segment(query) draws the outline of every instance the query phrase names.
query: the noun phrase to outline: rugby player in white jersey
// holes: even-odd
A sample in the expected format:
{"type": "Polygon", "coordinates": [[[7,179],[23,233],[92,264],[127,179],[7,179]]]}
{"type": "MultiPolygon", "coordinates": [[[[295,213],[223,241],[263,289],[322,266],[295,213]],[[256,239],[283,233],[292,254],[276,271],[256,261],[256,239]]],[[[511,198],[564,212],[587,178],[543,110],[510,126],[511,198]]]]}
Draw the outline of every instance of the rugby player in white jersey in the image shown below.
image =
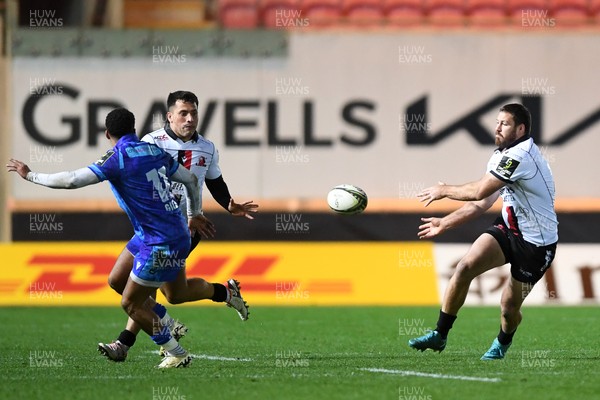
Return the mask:
{"type": "MultiPolygon", "coordinates": [[[[198,98],[194,93],[187,91],[177,91],[169,94],[167,101],[167,122],[164,127],[143,136],[140,140],[155,144],[166,152],[179,163],[191,171],[198,178],[200,205],[202,209],[202,191],[204,182],[215,200],[232,215],[253,219],[252,213],[257,211],[258,205],[251,201],[239,204],[234,201],[223,178],[219,165],[219,154],[214,144],[197,133],[198,117],[198,98]]],[[[239,282],[232,278],[224,284],[207,282],[201,278],[194,278],[199,286],[203,288],[204,299],[210,299],[215,302],[223,302],[236,310],[243,321],[247,320],[249,315],[248,307],[241,295],[239,282]]],[[[106,344],[99,343],[98,351],[112,361],[125,361],[128,351],[134,344],[141,328],[130,317],[125,328],[114,342],[106,344]]],[[[110,274],[109,283],[114,290],[121,293],[133,264],[132,254],[124,250],[110,274]]],[[[178,340],[187,333],[187,327],[174,319],[166,312],[166,308],[157,302],[153,309],[162,322],[170,326],[172,336],[178,340]]],[[[185,186],[175,182],[170,188],[179,204],[181,210],[187,210],[185,186]]],[[[204,226],[197,221],[198,231],[206,238],[214,236],[215,230],[211,221],[204,216],[204,226]]],[[[192,236],[191,252],[200,241],[201,235],[197,233],[192,236]]],[[[162,347],[159,354],[164,355],[162,347]]]]}
{"type": "Polygon", "coordinates": [[[441,184],[425,189],[418,194],[418,198],[427,205],[436,200],[447,198],[467,202],[464,206],[442,218],[423,218],[418,234],[420,239],[429,239],[486,212],[500,196],[503,202],[502,214],[488,230],[476,239],[468,252],[459,262],[445,292],[436,329],[422,336],[409,340],[409,346],[422,351],[429,349],[440,352],[445,348],[448,334],[467,295],[471,281],[485,271],[510,263],[511,267],[511,278],[503,289],[501,300],[501,324],[499,333],[481,360],[503,359],[511,344],[514,334],[522,319],[521,308],[523,302],[537,281],[541,279],[554,258],[558,239],[558,222],[554,208],[555,186],[551,170],[530,135],[531,119],[529,111],[522,104],[508,104],[501,108],[497,118],[495,141],[497,148],[488,162],[485,176],[478,181],[456,186],[441,184]]]}

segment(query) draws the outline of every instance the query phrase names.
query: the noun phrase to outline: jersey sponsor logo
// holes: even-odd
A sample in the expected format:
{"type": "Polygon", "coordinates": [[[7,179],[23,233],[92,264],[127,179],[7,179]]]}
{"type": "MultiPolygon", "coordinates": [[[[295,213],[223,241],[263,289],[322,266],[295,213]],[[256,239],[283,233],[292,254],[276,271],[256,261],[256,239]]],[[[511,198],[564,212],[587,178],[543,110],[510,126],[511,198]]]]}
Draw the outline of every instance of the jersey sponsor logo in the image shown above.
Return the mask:
{"type": "Polygon", "coordinates": [[[169,139],[169,136],[166,134],[162,134],[157,136],[156,135],[155,140],[160,141],[164,141],[169,139]]]}
{"type": "Polygon", "coordinates": [[[509,179],[512,175],[520,163],[521,162],[505,155],[501,160],[497,167],[495,172],[505,179],[509,179]]]}
{"type": "Polygon", "coordinates": [[[499,193],[502,195],[506,193],[510,194],[514,194],[515,192],[515,190],[507,186],[505,186],[501,188],[499,193]]]}
{"type": "Polygon", "coordinates": [[[505,186],[500,189],[499,193],[505,203],[511,203],[515,201],[515,199],[514,195],[515,191],[511,188],[507,186],[505,186]]]}
{"type": "Polygon", "coordinates": [[[161,152],[160,148],[154,145],[150,145],[145,143],[137,146],[126,147],[125,150],[127,154],[130,158],[133,158],[147,156],[155,156],[160,154],[161,152]]]}
{"type": "Polygon", "coordinates": [[[104,165],[107,160],[116,153],[115,152],[113,149],[109,150],[98,160],[94,163],[95,165],[100,166],[104,165]]]}

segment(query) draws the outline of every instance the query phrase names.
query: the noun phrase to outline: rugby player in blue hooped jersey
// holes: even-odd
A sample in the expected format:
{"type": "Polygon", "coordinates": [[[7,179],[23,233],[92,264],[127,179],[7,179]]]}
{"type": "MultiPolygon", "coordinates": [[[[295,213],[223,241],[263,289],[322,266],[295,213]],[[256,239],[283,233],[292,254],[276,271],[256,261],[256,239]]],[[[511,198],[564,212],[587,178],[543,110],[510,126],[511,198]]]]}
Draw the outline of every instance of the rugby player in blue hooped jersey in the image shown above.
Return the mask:
{"type": "MultiPolygon", "coordinates": [[[[204,182],[215,200],[232,215],[251,219],[259,206],[251,201],[237,204],[233,199],[223,178],[219,164],[219,154],[214,144],[200,135],[196,130],[198,123],[198,97],[192,92],[179,90],[168,94],[167,102],[167,122],[164,127],[143,136],[141,140],[158,146],[197,177],[200,201],[202,205],[202,191],[204,182]]],[[[224,303],[235,310],[243,322],[249,318],[249,308],[241,294],[241,285],[236,279],[230,279],[224,283],[209,282],[197,277],[197,290],[202,292],[203,299],[224,303]]],[[[141,329],[130,317],[125,328],[112,343],[98,343],[98,351],[110,360],[117,362],[125,361],[141,329]]],[[[122,293],[133,265],[133,255],[125,248],[110,273],[108,283],[117,293],[122,293]]],[[[188,328],[181,322],[172,318],[159,303],[154,310],[170,328],[172,335],[177,341],[187,334],[188,328]]],[[[215,232],[214,226],[209,219],[198,216],[199,228],[198,232],[192,235],[191,252],[200,241],[201,236],[205,238],[213,237],[215,232]]],[[[186,188],[181,184],[174,182],[170,189],[178,203],[181,211],[185,213],[186,208],[186,188]]],[[[160,348],[159,355],[164,356],[164,349],[160,348]]]]}
{"type": "Polygon", "coordinates": [[[106,118],[106,137],[115,146],[97,162],[85,168],[51,174],[32,172],[26,164],[12,158],[7,165],[8,171],[16,172],[23,178],[34,183],[53,188],[74,189],[108,180],[118,203],[127,214],[133,226],[135,234],[126,247],[134,256],[134,265],[123,291],[121,304],[128,315],[141,326],[157,345],[164,347],[166,354],[158,368],[184,367],[190,364],[191,358],[172,336],[168,327],[154,310],[157,304],[152,297],[160,286],[169,302],[190,302],[203,298],[197,279],[186,279],[185,260],[190,250],[190,231],[195,233],[207,228],[199,210],[199,194],[197,178],[157,146],[140,141],[135,134],[135,119],[131,112],[121,107],[110,112],[106,118]],[[169,189],[172,181],[180,182],[185,185],[188,198],[187,214],[189,219],[187,223],[169,189]]]}

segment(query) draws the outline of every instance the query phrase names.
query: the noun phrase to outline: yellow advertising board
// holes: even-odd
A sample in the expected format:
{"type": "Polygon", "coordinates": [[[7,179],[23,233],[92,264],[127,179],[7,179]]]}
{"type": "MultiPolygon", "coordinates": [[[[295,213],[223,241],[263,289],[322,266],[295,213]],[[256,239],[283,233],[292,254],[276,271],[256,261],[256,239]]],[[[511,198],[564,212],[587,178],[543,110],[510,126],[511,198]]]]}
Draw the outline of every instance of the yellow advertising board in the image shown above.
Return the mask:
{"type": "MultiPolygon", "coordinates": [[[[244,298],[252,305],[430,305],[439,303],[434,263],[433,244],[422,242],[394,242],[382,243],[348,242],[283,243],[279,242],[203,242],[187,259],[187,277],[201,277],[210,282],[223,282],[233,276],[241,282],[244,298]]],[[[0,287],[0,305],[119,305],[120,297],[107,284],[108,275],[117,257],[124,247],[124,243],[109,242],[95,243],[35,243],[0,244],[4,265],[0,287]]]]}

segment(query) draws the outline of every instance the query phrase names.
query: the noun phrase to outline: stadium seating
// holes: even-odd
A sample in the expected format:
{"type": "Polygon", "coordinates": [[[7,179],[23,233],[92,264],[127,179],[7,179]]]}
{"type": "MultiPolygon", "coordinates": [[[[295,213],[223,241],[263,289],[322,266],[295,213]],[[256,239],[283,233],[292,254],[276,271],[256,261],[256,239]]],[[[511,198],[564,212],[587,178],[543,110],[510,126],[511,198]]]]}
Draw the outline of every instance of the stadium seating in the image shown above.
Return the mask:
{"type": "Polygon", "coordinates": [[[300,0],[300,7],[302,11],[302,16],[308,19],[309,26],[314,27],[325,27],[335,25],[340,23],[342,15],[341,0],[300,0]]]}
{"type": "Polygon", "coordinates": [[[300,8],[300,4],[298,0],[260,0],[260,15],[262,23],[262,26],[268,29],[280,29],[297,27],[303,25],[303,19],[304,17],[300,8]]]}
{"type": "Polygon", "coordinates": [[[428,26],[450,28],[473,27],[482,29],[507,27],[532,28],[557,28],[575,29],[579,27],[600,27],[600,0],[219,0],[218,16],[221,27],[233,29],[287,29],[317,27],[354,27],[363,28],[384,26],[397,27],[413,27],[428,26]]]}
{"type": "Polygon", "coordinates": [[[587,0],[550,0],[549,7],[551,16],[556,19],[556,27],[565,27],[567,28],[578,25],[585,25],[589,22],[590,18],[587,0]]]}
{"type": "Polygon", "coordinates": [[[417,26],[424,23],[424,12],[425,12],[422,0],[383,0],[383,6],[384,14],[388,23],[388,24],[398,26],[417,26]]]}
{"type": "Polygon", "coordinates": [[[233,29],[256,29],[259,25],[259,8],[256,0],[219,0],[218,16],[219,22],[224,28],[233,29]]]}
{"type": "Polygon", "coordinates": [[[511,23],[515,26],[520,26],[524,28],[546,28],[551,27],[552,23],[550,20],[548,0],[507,0],[508,15],[511,23]]]}
{"type": "Polygon", "coordinates": [[[469,25],[477,27],[500,27],[506,25],[507,21],[507,15],[506,0],[467,0],[466,7],[466,12],[468,16],[469,25]]]}
{"type": "Polygon", "coordinates": [[[436,26],[444,26],[448,27],[453,26],[464,26],[465,22],[466,10],[464,0],[426,0],[425,6],[426,8],[426,13],[429,23],[436,26]]]}
{"type": "Polygon", "coordinates": [[[342,11],[347,23],[352,25],[369,26],[374,26],[381,25],[383,21],[383,5],[381,0],[342,0],[342,11]]]}
{"type": "Polygon", "coordinates": [[[600,27],[600,0],[589,0],[589,15],[591,19],[591,23],[595,24],[596,26],[600,27]]]}

